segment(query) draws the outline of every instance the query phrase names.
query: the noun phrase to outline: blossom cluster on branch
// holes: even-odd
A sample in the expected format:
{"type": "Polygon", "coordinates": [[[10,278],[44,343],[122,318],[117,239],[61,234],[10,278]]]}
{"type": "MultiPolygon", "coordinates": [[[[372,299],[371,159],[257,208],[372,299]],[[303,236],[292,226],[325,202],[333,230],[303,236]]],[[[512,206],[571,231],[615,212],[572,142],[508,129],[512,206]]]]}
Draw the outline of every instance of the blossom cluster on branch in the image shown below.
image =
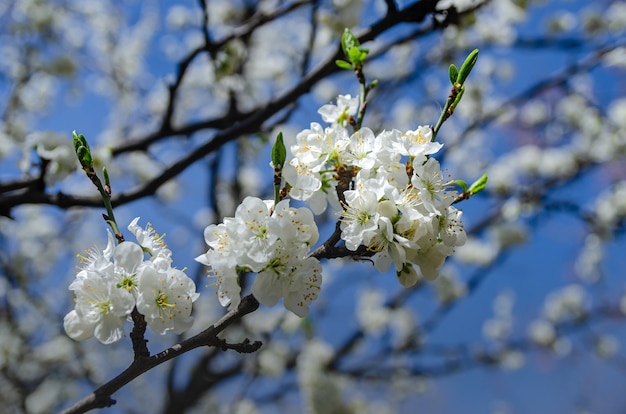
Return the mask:
{"type": "Polygon", "coordinates": [[[423,278],[434,280],[445,260],[466,238],[461,219],[462,213],[451,205],[459,198],[453,181],[445,182],[438,161],[430,157],[442,148],[442,144],[435,142],[431,126],[421,126],[413,131],[402,132],[394,129],[375,135],[371,129],[363,127],[350,134],[348,128],[355,125],[354,118],[359,108],[359,98],[339,95],[336,105],[324,105],[319,111],[328,127],[315,123],[292,138],[286,138],[292,157],[281,162],[273,162],[275,170],[283,174],[286,183],[279,198],[289,197],[308,202],[311,209],[289,207],[289,200],[264,200],[248,196],[237,209],[234,217],[226,218],[222,224],[208,226],[205,230],[205,240],[210,249],[196,260],[208,266],[212,275],[217,278],[219,301],[225,306],[236,307],[240,301],[239,271],[258,272],[252,288],[253,295],[264,305],[274,305],[282,297],[286,308],[301,317],[309,314],[309,306],[316,298],[322,282],[321,265],[310,251],[319,237],[313,214],[323,213],[329,204],[334,206],[340,221],[340,235],[350,256],[372,256],[377,268],[384,273],[393,264],[400,283],[409,288],[423,278]]]}
{"type": "Polygon", "coordinates": [[[218,296],[221,304],[233,308],[239,305],[241,300],[237,269],[259,272],[251,291],[259,302],[272,307],[282,297],[286,308],[301,317],[309,314],[309,304],[316,299],[321,286],[322,278],[320,261],[313,257],[308,257],[310,247],[318,240],[319,234],[313,215],[309,209],[289,207],[289,200],[283,200],[274,206],[272,201],[266,201],[253,197],[247,197],[237,209],[234,217],[225,219],[222,224],[209,226],[204,230],[205,239],[210,249],[195,260],[210,267],[211,273],[218,278],[218,296]]]}
{"type": "Polygon", "coordinates": [[[64,317],[64,327],[68,335],[75,340],[84,340],[95,336],[102,344],[110,344],[122,338],[124,325],[135,308],[146,320],[148,326],[157,333],[164,334],[168,331],[181,333],[193,325],[192,304],[199,295],[196,291],[195,283],[181,270],[172,267],[171,253],[160,236],[148,225],[145,229],[139,228],[137,217],[128,225],[128,230],[135,235],[137,242],[124,241],[116,245],[113,235],[108,231],[108,246],[102,251],[95,248],[89,249],[87,256],[80,256],[84,265],[68,288],[75,294],[75,308],[64,317]],[[146,252],[150,258],[145,260],[146,252]]]}

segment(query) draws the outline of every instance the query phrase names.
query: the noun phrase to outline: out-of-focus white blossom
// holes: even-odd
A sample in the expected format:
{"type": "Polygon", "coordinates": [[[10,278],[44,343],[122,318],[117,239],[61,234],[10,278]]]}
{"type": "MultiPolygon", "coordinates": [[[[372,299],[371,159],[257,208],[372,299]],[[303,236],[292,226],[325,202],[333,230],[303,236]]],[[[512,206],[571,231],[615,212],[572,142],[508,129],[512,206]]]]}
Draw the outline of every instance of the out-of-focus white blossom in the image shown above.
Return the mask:
{"type": "Polygon", "coordinates": [[[598,225],[600,225],[602,230],[610,232],[618,222],[626,216],[626,181],[620,181],[614,185],[612,189],[604,192],[597,198],[595,205],[595,215],[598,225]]]}
{"type": "Polygon", "coordinates": [[[615,336],[607,334],[603,334],[596,337],[594,341],[594,346],[596,354],[602,358],[610,358],[616,355],[619,350],[620,345],[618,340],[615,336]]]}
{"type": "Polygon", "coordinates": [[[342,382],[336,377],[325,371],[325,366],[331,359],[334,353],[332,347],[328,344],[318,340],[308,341],[302,349],[297,359],[297,366],[298,382],[304,397],[305,412],[319,413],[339,410],[337,411],[348,414],[355,412],[343,401],[342,394],[342,382]]]}
{"type": "Polygon", "coordinates": [[[492,242],[485,242],[471,237],[467,239],[466,244],[456,249],[455,258],[462,262],[486,266],[492,263],[499,253],[499,249],[498,245],[492,242]]]}
{"type": "MultiPolygon", "coordinates": [[[[47,162],[45,178],[48,185],[52,185],[64,179],[79,168],[79,164],[76,155],[71,139],[66,135],[48,132],[37,132],[27,136],[25,145],[29,148],[35,148],[38,156],[47,162]]],[[[31,165],[23,165],[28,169],[31,165]]]]}
{"type": "Polygon", "coordinates": [[[253,401],[248,399],[241,400],[235,401],[232,407],[232,414],[259,414],[260,412],[253,401]]]}
{"type": "Polygon", "coordinates": [[[391,331],[393,344],[398,347],[402,347],[408,344],[416,333],[417,319],[415,313],[407,309],[399,308],[391,312],[389,324],[391,331]]]}
{"type": "Polygon", "coordinates": [[[543,346],[548,346],[553,345],[557,337],[556,330],[553,323],[547,320],[543,319],[537,319],[530,324],[528,330],[528,334],[531,340],[538,345],[543,346]]]}
{"type": "Polygon", "coordinates": [[[464,281],[461,280],[457,273],[450,268],[446,269],[448,270],[443,271],[435,283],[435,287],[438,300],[443,304],[447,304],[456,300],[466,295],[467,291],[467,286],[464,281]]]}
{"type": "Polygon", "coordinates": [[[601,275],[600,265],[604,256],[604,247],[601,238],[596,234],[591,233],[585,238],[585,242],[581,252],[577,258],[575,264],[575,271],[582,280],[587,282],[594,283],[598,281],[601,275]]]}
{"type": "Polygon", "coordinates": [[[552,345],[552,349],[555,354],[560,357],[565,357],[571,353],[573,346],[571,341],[569,338],[561,336],[556,339],[556,341],[552,345]]]}
{"type": "Polygon", "coordinates": [[[521,351],[513,350],[505,350],[499,357],[499,363],[502,368],[509,370],[515,370],[520,369],[524,365],[525,361],[525,355],[521,351]]]}
{"type": "Polygon", "coordinates": [[[581,285],[573,284],[564,287],[558,290],[553,292],[546,297],[544,305],[543,314],[549,321],[556,322],[560,322],[568,320],[577,320],[584,317],[587,313],[590,303],[590,299],[586,290],[581,285]]]}
{"type": "Polygon", "coordinates": [[[498,249],[501,250],[509,248],[516,245],[526,243],[528,235],[528,230],[520,224],[516,222],[504,222],[495,225],[491,230],[490,234],[494,242],[498,245],[498,249]]]}
{"type": "Polygon", "coordinates": [[[555,33],[566,32],[574,29],[577,23],[577,17],[574,13],[568,12],[564,10],[560,10],[552,16],[548,23],[548,31],[555,33]]]}
{"type": "Polygon", "coordinates": [[[493,340],[500,341],[504,341],[511,335],[514,323],[513,316],[513,307],[515,300],[514,295],[512,291],[503,291],[496,296],[493,303],[494,316],[488,319],[483,323],[482,330],[484,336],[493,340]]]}
{"type": "Polygon", "coordinates": [[[27,412],[33,414],[44,414],[49,412],[50,407],[54,406],[55,404],[67,394],[64,383],[51,376],[45,379],[42,383],[38,385],[36,389],[26,397],[25,404],[27,412]]]}
{"type": "Polygon", "coordinates": [[[381,291],[370,289],[366,289],[359,296],[356,308],[357,312],[357,319],[362,330],[369,334],[378,335],[382,333],[389,323],[392,316],[390,309],[385,306],[384,307],[385,297],[381,291]]]}
{"type": "Polygon", "coordinates": [[[617,68],[622,68],[626,67],[626,47],[622,46],[616,48],[604,55],[604,60],[608,66],[619,67],[617,68]]]}
{"type": "Polygon", "coordinates": [[[258,356],[259,367],[262,373],[270,376],[277,377],[283,374],[288,358],[289,348],[286,344],[279,341],[272,341],[269,345],[261,350],[258,356]]]}

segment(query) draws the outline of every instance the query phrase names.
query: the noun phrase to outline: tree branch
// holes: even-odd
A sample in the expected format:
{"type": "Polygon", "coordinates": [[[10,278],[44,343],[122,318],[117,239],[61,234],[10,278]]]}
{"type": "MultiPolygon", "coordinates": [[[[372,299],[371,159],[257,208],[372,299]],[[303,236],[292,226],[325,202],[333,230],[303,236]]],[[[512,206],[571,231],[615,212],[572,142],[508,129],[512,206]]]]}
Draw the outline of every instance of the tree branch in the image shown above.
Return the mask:
{"type": "Polygon", "coordinates": [[[238,307],[230,311],[218,321],[204,331],[149,358],[136,357],[129,367],[119,375],[67,409],[62,414],[72,414],[83,413],[96,408],[103,408],[113,405],[117,402],[111,398],[112,394],[139,376],[157,366],[169,360],[201,346],[209,346],[218,347],[223,350],[232,349],[241,353],[251,353],[256,351],[261,347],[262,343],[258,341],[251,343],[246,339],[242,344],[229,344],[216,336],[223,330],[244,316],[258,309],[260,303],[251,295],[244,297],[238,307]]]}

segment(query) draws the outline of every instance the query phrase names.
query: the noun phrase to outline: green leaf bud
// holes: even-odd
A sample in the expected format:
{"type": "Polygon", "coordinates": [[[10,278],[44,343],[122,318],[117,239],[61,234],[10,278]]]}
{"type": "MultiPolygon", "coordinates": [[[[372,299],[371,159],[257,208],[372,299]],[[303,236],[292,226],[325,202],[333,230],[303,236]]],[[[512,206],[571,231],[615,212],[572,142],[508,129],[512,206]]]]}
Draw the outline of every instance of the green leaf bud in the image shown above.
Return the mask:
{"type": "Polygon", "coordinates": [[[473,183],[468,190],[468,192],[472,195],[474,195],[482,191],[486,187],[488,179],[488,176],[484,173],[480,178],[473,183]]]}
{"type": "Polygon", "coordinates": [[[73,139],[73,143],[75,150],[75,152],[82,167],[88,169],[93,168],[93,161],[89,146],[83,134],[78,134],[74,130],[72,134],[73,139]]]}
{"type": "Polygon", "coordinates": [[[354,68],[353,67],[352,64],[346,61],[342,60],[336,60],[335,62],[338,67],[342,69],[346,69],[350,70],[354,68]]]}
{"type": "Polygon", "coordinates": [[[82,147],[86,147],[89,148],[88,144],[84,136],[85,135],[79,134],[75,131],[74,130],[72,134],[74,149],[75,147],[75,151],[78,151],[78,148],[82,146],[82,147]]]}
{"type": "Polygon", "coordinates": [[[461,67],[457,78],[457,82],[463,84],[469,75],[477,61],[479,50],[475,48],[468,56],[461,67]]]}
{"type": "Polygon", "coordinates": [[[349,55],[348,56],[349,60],[353,63],[360,63],[363,61],[362,57],[362,53],[360,49],[356,47],[352,47],[349,51],[349,55]]]}
{"type": "Polygon", "coordinates": [[[281,131],[278,135],[276,140],[272,148],[271,153],[271,159],[275,170],[281,171],[283,167],[286,159],[286,148],[283,141],[283,135],[281,131]]]}
{"type": "Polygon", "coordinates": [[[454,85],[458,77],[458,72],[459,74],[457,67],[453,64],[451,64],[449,68],[449,76],[451,84],[454,85]]]}
{"type": "Polygon", "coordinates": [[[88,168],[86,169],[92,168],[93,164],[93,161],[90,153],[89,148],[82,146],[80,147],[79,147],[76,153],[80,163],[83,168],[88,168]]]}
{"type": "Polygon", "coordinates": [[[359,48],[360,44],[358,40],[347,27],[345,29],[342,36],[341,43],[343,51],[346,57],[347,58],[352,61],[350,58],[350,52],[352,48],[359,48]]]}

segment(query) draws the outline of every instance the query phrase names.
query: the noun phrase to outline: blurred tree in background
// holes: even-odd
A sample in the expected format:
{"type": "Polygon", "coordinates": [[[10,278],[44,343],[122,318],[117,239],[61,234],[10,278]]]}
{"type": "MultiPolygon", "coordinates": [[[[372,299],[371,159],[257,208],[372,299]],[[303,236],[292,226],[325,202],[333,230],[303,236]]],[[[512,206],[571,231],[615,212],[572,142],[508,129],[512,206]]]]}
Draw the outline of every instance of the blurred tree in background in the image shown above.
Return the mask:
{"type": "MultiPolygon", "coordinates": [[[[375,130],[408,129],[435,123],[449,93],[448,65],[461,62],[473,48],[480,48],[480,59],[469,79],[463,101],[437,137],[445,146],[437,158],[450,176],[471,182],[486,171],[490,181],[485,192],[461,204],[468,240],[446,263],[437,280],[402,289],[393,273],[380,275],[369,261],[324,260],[324,284],[308,318],[301,319],[279,307],[262,307],[229,326],[221,335],[229,342],[263,341],[261,349],[248,355],[208,346],[194,350],[145,373],[113,395],[117,402],[110,412],[234,412],[390,413],[395,412],[622,412],[625,406],[625,332],[626,220],[626,1],[423,0],[415,2],[339,0],[301,1],[264,0],[132,1],[100,0],[9,0],[0,4],[0,246],[0,400],[6,412],[46,413],[65,409],[125,369],[133,360],[129,338],[107,346],[93,340],[77,343],[66,336],[61,321],[73,305],[68,286],[75,277],[76,254],[107,243],[101,198],[79,169],[70,134],[79,130],[89,139],[96,167],[107,166],[113,186],[112,199],[120,224],[139,216],[163,233],[176,263],[194,278],[200,295],[194,308],[195,326],[181,337],[148,334],[150,351],[159,352],[216,322],[224,314],[205,269],[192,259],[206,250],[202,229],[227,217],[246,196],[273,197],[270,147],[279,130],[291,137],[321,119],[316,109],[343,94],[360,94],[354,73],[337,68],[342,31],[348,27],[370,51],[363,70],[379,84],[368,97],[366,124],[375,130]]],[[[329,211],[318,218],[322,242],[331,233],[338,216],[329,211]]],[[[249,292],[250,280],[242,279],[243,292],[249,292]]]]}

